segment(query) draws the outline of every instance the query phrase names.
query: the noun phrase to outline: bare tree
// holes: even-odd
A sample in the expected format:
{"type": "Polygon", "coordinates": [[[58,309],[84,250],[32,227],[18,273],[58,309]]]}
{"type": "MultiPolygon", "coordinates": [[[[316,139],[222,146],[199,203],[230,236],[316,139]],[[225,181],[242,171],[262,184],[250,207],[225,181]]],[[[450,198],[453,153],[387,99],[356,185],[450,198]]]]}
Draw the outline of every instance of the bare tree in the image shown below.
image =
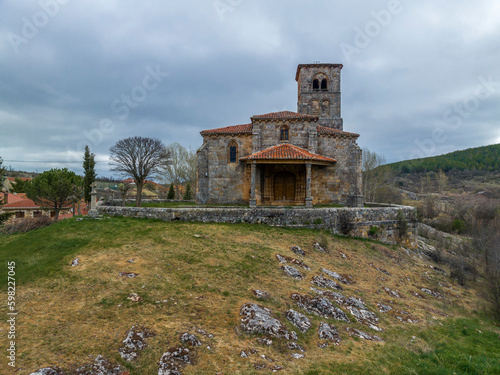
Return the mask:
{"type": "Polygon", "coordinates": [[[124,176],[133,178],[135,182],[137,190],[136,203],[137,208],[141,206],[142,190],[145,180],[159,174],[164,168],[167,162],[169,154],[167,148],[159,139],[155,138],[138,137],[136,136],[118,141],[114,146],[110,148],[110,162],[111,170],[118,172],[124,176]]]}
{"type": "Polygon", "coordinates": [[[381,188],[390,178],[392,174],[390,167],[383,165],[387,163],[384,155],[373,152],[366,148],[363,148],[362,156],[363,172],[363,193],[366,201],[371,202],[375,201],[377,190],[381,188]]]}
{"type": "Polygon", "coordinates": [[[187,149],[179,143],[174,143],[168,146],[169,156],[169,162],[165,169],[165,182],[168,183],[173,184],[175,188],[176,198],[180,199],[179,185],[186,183],[190,183],[192,186],[196,184],[196,172],[197,160],[196,153],[190,149],[187,149]]]}

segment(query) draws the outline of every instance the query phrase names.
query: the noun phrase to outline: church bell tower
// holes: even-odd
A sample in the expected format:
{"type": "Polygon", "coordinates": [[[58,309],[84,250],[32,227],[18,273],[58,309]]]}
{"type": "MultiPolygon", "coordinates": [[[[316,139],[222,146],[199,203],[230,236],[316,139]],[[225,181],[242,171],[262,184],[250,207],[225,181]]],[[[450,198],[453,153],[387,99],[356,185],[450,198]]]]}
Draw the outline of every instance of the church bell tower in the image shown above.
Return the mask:
{"type": "Polygon", "coordinates": [[[298,83],[298,112],[304,114],[315,115],[319,117],[319,125],[336,129],[343,130],[343,120],[341,116],[341,74],[342,64],[329,64],[315,63],[313,64],[300,64],[297,69],[296,80],[298,83]]]}

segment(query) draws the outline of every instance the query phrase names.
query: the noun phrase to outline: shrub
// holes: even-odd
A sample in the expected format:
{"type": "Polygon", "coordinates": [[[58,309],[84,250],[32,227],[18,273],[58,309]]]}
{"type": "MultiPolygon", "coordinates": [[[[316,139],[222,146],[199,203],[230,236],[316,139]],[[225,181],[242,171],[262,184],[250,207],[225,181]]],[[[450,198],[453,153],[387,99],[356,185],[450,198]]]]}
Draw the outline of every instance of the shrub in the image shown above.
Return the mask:
{"type": "Polygon", "coordinates": [[[14,213],[4,213],[0,214],[0,224],[1,224],[7,221],[10,217],[14,215],[14,213]]]}
{"type": "Polygon", "coordinates": [[[41,228],[51,225],[55,221],[51,218],[46,216],[40,216],[42,217],[30,218],[26,218],[21,220],[17,220],[10,223],[4,225],[1,229],[2,232],[7,234],[22,233],[41,228]]]}
{"type": "Polygon", "coordinates": [[[460,219],[454,219],[452,223],[452,231],[457,232],[455,233],[462,234],[465,230],[466,226],[465,221],[464,221],[460,219]]]}
{"type": "Polygon", "coordinates": [[[376,236],[380,230],[380,228],[376,226],[371,226],[368,232],[369,235],[372,236],[376,236]]]}

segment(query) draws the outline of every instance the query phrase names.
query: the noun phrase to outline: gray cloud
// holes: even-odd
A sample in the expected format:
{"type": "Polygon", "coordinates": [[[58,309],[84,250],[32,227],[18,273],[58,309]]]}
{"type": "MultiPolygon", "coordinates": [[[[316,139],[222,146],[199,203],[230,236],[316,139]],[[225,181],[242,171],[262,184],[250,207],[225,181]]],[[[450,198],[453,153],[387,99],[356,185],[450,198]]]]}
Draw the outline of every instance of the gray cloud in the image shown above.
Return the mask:
{"type": "Polygon", "coordinates": [[[118,140],[133,135],[158,137],[166,143],[177,142],[196,148],[201,145],[200,130],[248,122],[253,114],[296,109],[296,85],[294,79],[297,64],[317,61],[343,63],[343,116],[346,130],[361,133],[360,144],[385,155],[389,161],[429,155],[499,142],[500,54],[500,6],[490,1],[386,1],[360,0],[348,2],[283,0],[268,2],[260,0],[163,2],[52,0],[25,2],[8,0],[0,3],[0,154],[5,160],[40,161],[36,163],[5,162],[17,169],[38,170],[66,166],[81,173],[82,148],[88,143],[98,157],[98,174],[110,175],[106,160],[109,148],[118,140]],[[146,79],[152,68],[167,73],[160,81],[146,79]],[[491,91],[481,90],[479,99],[476,93],[481,82],[490,78],[491,91]],[[352,54],[345,54],[346,44],[356,49],[352,54]],[[227,4],[222,12],[213,5],[227,4]],[[30,24],[34,25],[36,35],[30,35],[30,24]],[[48,164],[43,161],[62,161],[67,163],[48,164]]]}

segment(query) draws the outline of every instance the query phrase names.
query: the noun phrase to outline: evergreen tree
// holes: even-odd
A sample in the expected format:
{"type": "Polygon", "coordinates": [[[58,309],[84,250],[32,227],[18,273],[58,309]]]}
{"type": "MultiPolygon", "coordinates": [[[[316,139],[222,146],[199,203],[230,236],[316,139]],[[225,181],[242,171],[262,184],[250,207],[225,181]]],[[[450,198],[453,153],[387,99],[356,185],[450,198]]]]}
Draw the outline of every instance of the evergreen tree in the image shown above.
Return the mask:
{"type": "Polygon", "coordinates": [[[91,153],[87,144],[85,150],[83,166],[84,171],[83,186],[84,200],[88,203],[90,203],[91,199],[92,184],[94,183],[96,178],[95,165],[95,155],[91,153]]]}
{"type": "Polygon", "coordinates": [[[192,198],[191,186],[190,183],[188,183],[186,189],[183,199],[186,200],[191,200],[192,198]]]}
{"type": "Polygon", "coordinates": [[[32,199],[37,204],[45,208],[52,208],[55,212],[55,220],[58,220],[59,212],[63,207],[67,207],[72,203],[73,195],[73,185],[81,185],[81,177],[76,175],[75,173],[64,168],[65,169],[54,169],[44,172],[29,182],[25,188],[28,198],[32,199]]]}
{"type": "Polygon", "coordinates": [[[167,199],[173,199],[171,200],[175,199],[175,192],[173,184],[173,182],[170,186],[169,193],[168,191],[167,199]]]}
{"type": "Polygon", "coordinates": [[[3,167],[3,160],[0,156],[0,186],[3,186],[4,178],[5,180],[6,169],[7,168],[3,167]]]}
{"type": "Polygon", "coordinates": [[[25,189],[26,183],[28,181],[25,181],[20,178],[16,177],[14,182],[15,182],[12,186],[10,190],[11,193],[25,193],[25,189]]]}

